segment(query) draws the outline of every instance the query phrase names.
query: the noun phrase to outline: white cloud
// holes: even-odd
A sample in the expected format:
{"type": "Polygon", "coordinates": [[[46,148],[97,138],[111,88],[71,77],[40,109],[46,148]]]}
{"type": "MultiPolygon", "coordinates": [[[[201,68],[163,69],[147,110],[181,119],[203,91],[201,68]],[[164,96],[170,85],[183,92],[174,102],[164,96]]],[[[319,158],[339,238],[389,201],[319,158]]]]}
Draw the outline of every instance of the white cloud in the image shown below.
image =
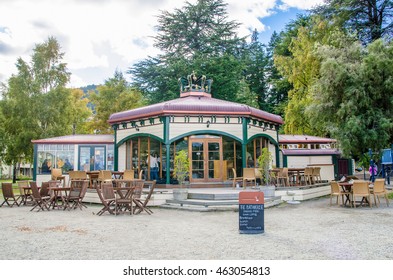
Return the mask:
{"type": "Polygon", "coordinates": [[[302,0],[281,0],[286,8],[295,8],[305,10],[310,9],[314,7],[323,3],[325,1],[323,0],[310,0],[306,1],[302,0]]]}
{"type": "MultiPolygon", "coordinates": [[[[160,0],[81,0],[38,0],[34,1],[22,0],[1,0],[0,5],[0,58],[1,64],[0,81],[5,81],[12,73],[16,73],[15,63],[18,56],[30,62],[30,56],[35,44],[44,42],[50,35],[57,38],[65,54],[65,61],[68,65],[69,70],[73,73],[71,85],[78,86],[94,83],[101,83],[112,75],[117,67],[124,72],[132,63],[145,58],[149,55],[155,56],[158,52],[153,46],[154,27],[157,23],[157,16],[164,10],[173,11],[174,7],[181,8],[186,1],[160,0]]],[[[270,15],[274,12],[278,4],[305,9],[323,0],[284,0],[280,1],[272,0],[247,1],[227,0],[229,18],[243,24],[238,30],[240,36],[248,36],[255,27],[260,33],[268,28],[262,24],[259,19],[270,15]]]]}

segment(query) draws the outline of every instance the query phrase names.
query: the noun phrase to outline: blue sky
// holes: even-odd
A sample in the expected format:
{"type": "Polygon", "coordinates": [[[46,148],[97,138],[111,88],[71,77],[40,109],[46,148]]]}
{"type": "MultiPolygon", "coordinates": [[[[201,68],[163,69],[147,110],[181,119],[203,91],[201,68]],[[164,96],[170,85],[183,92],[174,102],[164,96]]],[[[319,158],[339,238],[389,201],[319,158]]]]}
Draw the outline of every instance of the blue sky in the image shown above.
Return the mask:
{"type": "MultiPolygon", "coordinates": [[[[15,64],[19,56],[29,62],[35,44],[42,43],[50,36],[55,37],[59,42],[65,55],[64,60],[72,74],[69,87],[77,87],[92,84],[101,84],[107,79],[113,76],[116,69],[124,72],[133,64],[147,57],[157,55],[158,50],[153,47],[154,28],[157,24],[157,17],[163,10],[170,11],[177,7],[182,7],[186,1],[180,0],[38,0],[33,1],[25,0],[0,0],[0,82],[6,82],[11,75],[16,73],[15,64]]],[[[229,19],[238,21],[242,25],[238,30],[239,36],[248,36],[256,27],[261,42],[267,43],[273,31],[280,32],[289,21],[296,18],[296,14],[323,2],[322,0],[226,0],[229,19]]],[[[197,0],[189,0],[192,4],[197,0]]]]}

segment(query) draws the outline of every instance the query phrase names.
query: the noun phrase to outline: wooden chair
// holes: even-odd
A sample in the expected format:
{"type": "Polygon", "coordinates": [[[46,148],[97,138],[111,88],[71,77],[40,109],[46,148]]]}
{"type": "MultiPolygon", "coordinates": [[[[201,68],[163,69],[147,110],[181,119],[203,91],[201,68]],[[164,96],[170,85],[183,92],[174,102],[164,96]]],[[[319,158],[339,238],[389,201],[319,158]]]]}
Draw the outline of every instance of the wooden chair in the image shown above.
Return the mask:
{"type": "Polygon", "coordinates": [[[302,177],[304,178],[302,178],[303,180],[301,181],[304,181],[305,185],[312,185],[313,181],[313,167],[306,167],[304,171],[304,175],[302,177]]]}
{"type": "Polygon", "coordinates": [[[254,182],[254,186],[256,186],[256,179],[255,168],[244,168],[243,171],[243,187],[245,190],[247,183],[247,182],[251,181],[251,183],[254,182]]]}
{"type": "MultiPolygon", "coordinates": [[[[141,200],[143,190],[144,182],[143,180],[135,180],[133,181],[132,182],[132,187],[134,187],[133,194],[133,202],[135,203],[135,207],[134,207],[133,211],[136,215],[136,209],[142,209],[143,211],[143,204],[141,200]]],[[[139,213],[142,211],[138,212],[139,213]]]]}
{"type": "Polygon", "coordinates": [[[34,201],[34,205],[32,209],[29,211],[33,211],[33,210],[38,207],[38,211],[43,210],[48,210],[49,212],[49,206],[48,204],[51,198],[50,196],[41,196],[40,192],[38,189],[37,183],[35,181],[31,181],[30,183],[29,181],[30,188],[31,186],[33,201],[34,201]]]}
{"type": "Polygon", "coordinates": [[[123,180],[133,180],[134,178],[134,170],[132,169],[128,169],[130,170],[125,170],[123,174],[123,180]]]}
{"type": "Polygon", "coordinates": [[[100,170],[99,172],[98,179],[98,181],[97,179],[99,185],[102,185],[100,184],[110,182],[114,181],[112,179],[112,175],[111,171],[107,170],[100,170]]]}
{"type": "Polygon", "coordinates": [[[235,168],[232,168],[233,176],[232,183],[233,181],[232,185],[234,189],[235,188],[237,183],[238,183],[241,184],[239,183],[243,184],[243,177],[237,177],[237,174],[235,168]]]}
{"type": "Polygon", "coordinates": [[[290,184],[289,173],[288,168],[280,168],[277,177],[277,181],[279,185],[290,186],[290,184]],[[284,182],[283,184],[281,183],[284,182]]]}
{"type": "Polygon", "coordinates": [[[372,206],[371,195],[369,187],[369,183],[366,181],[360,180],[356,180],[353,182],[352,191],[352,195],[353,201],[352,201],[355,208],[356,208],[356,197],[362,197],[362,199],[360,203],[360,205],[362,205],[364,200],[366,199],[366,200],[369,205],[371,209],[372,206]]]}
{"type": "Polygon", "coordinates": [[[135,203],[135,207],[134,212],[136,214],[142,213],[140,212],[144,211],[150,215],[153,214],[153,211],[149,208],[147,206],[152,196],[154,190],[155,188],[156,182],[155,180],[153,181],[147,181],[143,182],[145,187],[147,185],[149,188],[149,192],[145,198],[144,199],[140,197],[139,198],[135,197],[133,199],[139,203],[135,203]]]}
{"type": "Polygon", "coordinates": [[[18,200],[22,198],[21,197],[20,195],[15,195],[13,191],[12,183],[2,183],[2,191],[4,200],[2,204],[0,206],[1,207],[6,203],[9,207],[13,207],[13,205],[17,205],[19,208],[20,204],[19,202],[18,204],[18,200]],[[12,204],[9,203],[12,202],[12,204]]]}
{"type": "Polygon", "coordinates": [[[337,196],[336,203],[338,206],[339,197],[341,197],[342,203],[343,205],[344,203],[344,195],[349,196],[351,195],[351,192],[343,191],[339,185],[338,182],[334,181],[331,181],[330,185],[331,185],[330,203],[330,206],[332,206],[332,200],[333,196],[337,196]]]}
{"type": "Polygon", "coordinates": [[[19,189],[21,198],[21,202],[20,204],[26,205],[28,200],[32,201],[31,190],[26,191],[29,187],[29,182],[27,181],[19,181],[17,182],[19,189]]]}
{"type": "Polygon", "coordinates": [[[68,183],[69,187],[72,181],[73,180],[87,180],[88,178],[86,171],[69,171],[69,179],[68,183]]]}
{"type": "Polygon", "coordinates": [[[126,213],[130,213],[130,215],[132,215],[134,210],[132,206],[134,201],[134,194],[135,186],[139,184],[143,185],[143,180],[136,179],[134,180],[119,180],[120,184],[117,184],[117,186],[115,190],[116,191],[115,200],[115,214],[126,213]]]}
{"type": "Polygon", "coordinates": [[[41,187],[39,190],[41,196],[43,197],[50,196],[50,186],[49,182],[42,182],[41,187]]]}
{"type": "Polygon", "coordinates": [[[321,167],[313,167],[312,170],[312,181],[315,183],[320,183],[321,181],[321,174],[320,176],[321,167]]]}
{"type": "Polygon", "coordinates": [[[64,187],[65,185],[65,176],[63,176],[62,171],[62,169],[58,168],[53,168],[51,171],[51,180],[53,180],[58,181],[56,180],[62,181],[64,187]]]}
{"type": "Polygon", "coordinates": [[[385,197],[387,206],[389,206],[389,201],[387,193],[385,186],[385,179],[376,179],[374,183],[374,187],[373,187],[372,191],[371,191],[374,197],[374,202],[379,208],[380,201],[379,196],[383,196],[385,197]],[[377,205],[376,198],[378,199],[378,203],[377,205]]]}
{"type": "MultiPolygon", "coordinates": [[[[79,200],[81,196],[82,188],[82,184],[80,184],[84,181],[78,181],[74,179],[73,180],[70,185],[70,189],[64,199],[64,206],[63,210],[69,209],[75,209],[78,204],[79,200]]],[[[88,182],[86,179],[86,184],[88,184],[88,182]]],[[[82,210],[81,206],[80,209],[82,210]]]]}
{"type": "Polygon", "coordinates": [[[111,182],[103,182],[101,186],[96,188],[97,192],[98,195],[104,207],[96,214],[100,216],[104,213],[107,212],[111,214],[115,214],[115,203],[116,197],[114,191],[113,186],[111,182]]]}
{"type": "Polygon", "coordinates": [[[138,180],[142,180],[143,178],[142,179],[143,174],[143,170],[140,170],[138,178],[140,179],[138,180]]]}

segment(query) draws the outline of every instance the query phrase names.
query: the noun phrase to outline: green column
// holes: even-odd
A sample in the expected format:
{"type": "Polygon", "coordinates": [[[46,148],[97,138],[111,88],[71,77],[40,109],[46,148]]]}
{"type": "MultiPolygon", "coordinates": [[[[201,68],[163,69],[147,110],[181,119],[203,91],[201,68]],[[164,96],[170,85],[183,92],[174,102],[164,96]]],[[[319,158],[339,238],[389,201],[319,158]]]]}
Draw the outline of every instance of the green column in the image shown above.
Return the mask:
{"type": "Polygon", "coordinates": [[[113,126],[114,132],[114,171],[118,171],[118,153],[117,136],[117,130],[118,126],[116,125],[113,126]]]}
{"type": "Polygon", "coordinates": [[[279,150],[280,152],[279,143],[280,145],[279,140],[279,126],[277,125],[275,126],[276,130],[276,141],[277,145],[275,146],[276,154],[276,168],[281,167],[280,162],[280,155],[279,150]]]}
{"type": "Polygon", "coordinates": [[[170,184],[170,151],[169,132],[169,128],[170,124],[169,119],[171,117],[167,116],[166,116],[164,120],[164,129],[163,133],[164,133],[163,137],[166,148],[166,184],[170,184]]]}
{"type": "Polygon", "coordinates": [[[247,166],[247,149],[248,131],[248,123],[246,118],[242,118],[242,132],[243,136],[242,147],[242,164],[243,168],[246,168],[247,166]]]}

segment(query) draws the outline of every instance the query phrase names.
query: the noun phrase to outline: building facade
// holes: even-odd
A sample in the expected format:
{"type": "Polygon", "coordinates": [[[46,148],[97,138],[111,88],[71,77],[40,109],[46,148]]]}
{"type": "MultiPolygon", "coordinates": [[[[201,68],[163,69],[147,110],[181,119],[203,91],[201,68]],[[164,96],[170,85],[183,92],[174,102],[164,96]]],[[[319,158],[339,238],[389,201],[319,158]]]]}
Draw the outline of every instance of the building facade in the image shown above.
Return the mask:
{"type": "Polygon", "coordinates": [[[115,170],[134,169],[136,173],[143,171],[143,178],[152,178],[153,164],[156,158],[158,162],[158,175],[160,183],[169,184],[173,183],[172,171],[175,154],[181,150],[186,150],[190,160],[190,174],[189,179],[191,186],[203,183],[222,183],[232,178],[232,167],[236,170],[237,174],[241,174],[244,167],[255,167],[262,148],[268,148],[273,156],[272,165],[280,166],[278,135],[279,128],[283,122],[281,117],[246,105],[213,98],[210,93],[211,81],[204,80],[203,76],[197,77],[191,75],[180,80],[180,98],[127,111],[112,114],[108,120],[114,130],[115,151],[115,170]]]}

